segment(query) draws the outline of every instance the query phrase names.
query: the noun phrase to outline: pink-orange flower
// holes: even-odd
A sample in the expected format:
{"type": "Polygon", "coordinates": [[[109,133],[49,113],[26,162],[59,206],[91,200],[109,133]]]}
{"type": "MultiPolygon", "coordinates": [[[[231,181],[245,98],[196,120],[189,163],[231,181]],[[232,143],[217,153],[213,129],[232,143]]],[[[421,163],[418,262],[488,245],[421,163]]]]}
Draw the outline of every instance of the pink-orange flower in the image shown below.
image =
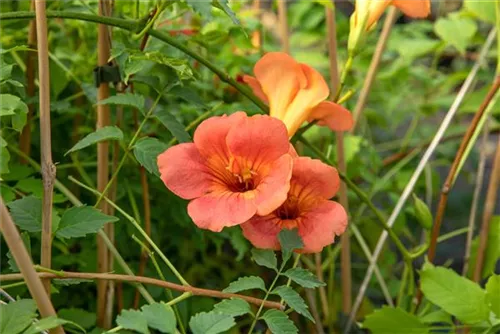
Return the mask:
{"type": "Polygon", "coordinates": [[[288,153],[290,147],[286,129],[282,122],[268,116],[260,115],[249,117],[243,112],[238,112],[229,116],[211,117],[200,124],[194,134],[194,143],[185,143],[174,146],[159,155],[157,160],[161,177],[167,188],[180,197],[191,201],[188,205],[188,213],[198,227],[218,232],[225,227],[241,224],[256,214],[266,215],[272,212],[286,200],[292,169],[292,156],[288,153]]]}
{"type": "Polygon", "coordinates": [[[286,124],[290,138],[305,121],[319,120],[318,124],[327,126],[336,131],[345,131],[350,129],[354,123],[349,111],[338,104],[325,100],[329,94],[329,88],[321,74],[309,66],[298,62],[285,53],[277,52],[271,52],[264,55],[254,66],[255,77],[244,75],[242,80],[249,85],[256,96],[270,105],[270,116],[280,119],[286,124]]]}
{"type": "Polygon", "coordinates": [[[267,216],[255,216],[249,221],[241,225],[245,237],[257,248],[272,249],[280,249],[278,234],[283,229],[298,229],[298,233],[301,237],[305,246],[299,252],[310,253],[319,252],[326,246],[333,243],[336,235],[340,235],[345,231],[348,219],[345,210],[340,204],[329,199],[335,195],[339,187],[340,180],[336,169],[321,162],[307,157],[298,157],[294,159],[292,176],[287,200],[277,209],[267,216]]]}

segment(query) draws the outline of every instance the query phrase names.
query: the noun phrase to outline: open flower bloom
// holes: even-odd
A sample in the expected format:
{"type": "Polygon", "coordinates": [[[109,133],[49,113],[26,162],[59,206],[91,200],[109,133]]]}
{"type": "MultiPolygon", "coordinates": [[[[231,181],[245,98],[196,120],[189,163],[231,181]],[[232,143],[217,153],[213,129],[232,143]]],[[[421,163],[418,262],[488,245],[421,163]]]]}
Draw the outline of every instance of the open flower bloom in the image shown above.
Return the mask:
{"type": "Polygon", "coordinates": [[[280,119],[286,124],[290,138],[305,121],[319,120],[318,125],[325,125],[336,131],[345,131],[350,129],[354,123],[349,111],[338,104],[325,100],[329,94],[329,88],[321,74],[309,66],[297,62],[291,57],[285,53],[277,52],[266,53],[255,65],[254,70],[255,77],[244,75],[242,80],[250,86],[256,96],[270,105],[270,116],[280,119]]]}
{"type": "Polygon", "coordinates": [[[168,189],[183,199],[192,200],[188,205],[188,213],[198,227],[218,232],[225,227],[241,224],[256,214],[266,215],[272,212],[286,200],[292,171],[292,156],[288,153],[290,146],[285,126],[281,121],[264,115],[249,117],[243,112],[238,112],[229,116],[211,117],[200,124],[194,134],[194,143],[184,143],[171,147],[157,157],[157,161],[162,180],[168,189]]]}
{"type": "Polygon", "coordinates": [[[321,162],[307,157],[297,157],[294,161],[293,171],[287,200],[277,209],[267,216],[255,216],[249,221],[241,225],[245,237],[257,248],[280,250],[278,235],[282,229],[298,229],[298,233],[302,239],[304,246],[299,252],[310,253],[319,252],[326,246],[333,243],[335,236],[343,233],[347,226],[347,215],[341,204],[328,200],[335,195],[339,187],[340,180],[336,169],[321,162]]]}
{"type": "Polygon", "coordinates": [[[364,18],[367,17],[366,20],[365,30],[367,31],[373,28],[382,15],[386,8],[391,5],[395,6],[405,14],[405,15],[416,18],[426,18],[430,13],[430,0],[356,0],[355,5],[355,11],[352,15],[351,20],[351,29],[355,28],[362,23],[364,18]]]}

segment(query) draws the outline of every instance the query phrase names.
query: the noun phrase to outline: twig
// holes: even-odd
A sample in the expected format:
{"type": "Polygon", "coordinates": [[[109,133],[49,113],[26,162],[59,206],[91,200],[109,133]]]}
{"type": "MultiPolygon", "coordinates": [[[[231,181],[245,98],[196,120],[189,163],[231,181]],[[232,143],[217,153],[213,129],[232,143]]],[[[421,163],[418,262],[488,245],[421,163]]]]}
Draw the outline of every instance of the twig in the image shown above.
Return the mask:
{"type": "Polygon", "coordinates": [[[436,250],[437,240],[447,204],[448,194],[453,185],[460,164],[463,158],[467,148],[487,108],[496,93],[500,87],[500,76],[498,76],[494,82],[474,117],[470,124],[466,133],[463,138],[442,189],[437,211],[431,235],[428,253],[428,261],[433,262],[436,250]]]}
{"type": "MultiPolygon", "coordinates": [[[[36,18],[36,26],[38,50],[39,92],[40,124],[41,158],[41,171],[43,183],[42,229],[41,263],[44,267],[51,268],[52,221],[52,214],[53,190],[56,173],[56,168],[52,161],[51,138],[50,99],[50,77],[48,51],[48,42],[47,19],[45,13],[45,0],[36,0],[35,4],[36,18]]],[[[50,279],[43,282],[47,292],[50,297],[50,279]]]]}
{"type": "MultiPolygon", "coordinates": [[[[44,287],[34,268],[33,263],[25,247],[21,237],[10,216],[9,212],[5,206],[2,198],[0,196],[0,230],[7,244],[21,273],[22,274],[16,274],[19,279],[24,279],[32,296],[36,303],[42,317],[56,316],[56,313],[50,300],[49,296],[44,287]]],[[[53,333],[65,333],[60,326],[50,331],[53,333]]]]}
{"type": "MultiPolygon", "coordinates": [[[[109,162],[109,141],[104,141],[97,144],[97,189],[102,192],[108,183],[109,177],[109,172],[108,168],[109,162]]],[[[99,327],[107,329],[111,327],[110,319],[106,315],[108,282],[104,280],[97,282],[97,323],[99,327]]],[[[103,24],[98,24],[98,66],[105,66],[110,56],[110,46],[108,26],[103,24]]],[[[109,253],[101,237],[97,237],[97,267],[99,272],[109,272],[109,253]]],[[[97,121],[96,128],[99,129],[110,125],[110,111],[108,105],[97,103],[97,121]]],[[[101,101],[109,97],[109,84],[105,82],[101,82],[98,88],[98,93],[97,102],[101,101]]],[[[107,16],[108,0],[99,0],[98,9],[100,16],[107,16]]],[[[108,204],[105,202],[101,202],[100,207],[103,213],[109,213],[108,204]]],[[[104,229],[109,238],[110,234],[110,224],[105,224],[104,229]]]]}
{"type": "MultiPolygon", "coordinates": [[[[490,175],[490,179],[487,192],[485,204],[483,211],[482,223],[479,238],[479,246],[477,252],[476,265],[473,278],[477,283],[482,278],[482,274],[486,250],[488,243],[488,234],[491,221],[495,208],[500,180],[500,137],[499,135],[493,167],[490,175]]],[[[500,74],[498,77],[500,82],[500,74]]]]}
{"type": "MultiPolygon", "coordinates": [[[[458,108],[461,104],[475,77],[478,72],[481,65],[495,38],[496,30],[492,28],[476,62],[462,86],[454,102],[447,113],[435,135],[434,138],[421,159],[418,165],[398,201],[387,223],[389,227],[393,226],[406,201],[411,193],[420,175],[440,141],[449,125],[458,108]]],[[[357,312],[360,307],[373,273],[375,265],[374,260],[369,266],[366,274],[361,285],[346,327],[345,333],[349,332],[357,312]]],[[[380,236],[373,254],[375,261],[379,257],[388,236],[387,230],[380,236]]]]}
{"type": "Polygon", "coordinates": [[[287,18],[287,5],[286,0],[277,0],[279,28],[281,40],[282,50],[283,52],[288,53],[290,52],[289,37],[288,25],[287,18]]]}
{"type": "MultiPolygon", "coordinates": [[[[35,66],[36,52],[28,50],[26,53],[26,94],[29,99],[35,95],[35,66]]],[[[34,109],[34,104],[30,103],[28,106],[27,122],[22,131],[19,145],[21,150],[29,156],[31,152],[31,126],[34,109]]],[[[29,22],[28,37],[28,47],[31,49],[35,49],[37,44],[36,31],[36,23],[34,19],[29,22]]],[[[33,12],[35,9],[35,0],[31,0],[30,7],[33,12]]],[[[21,163],[26,163],[25,159],[21,159],[21,163]]]]}
{"type": "MultiPolygon", "coordinates": [[[[205,296],[224,299],[234,298],[235,297],[243,299],[255,305],[261,305],[264,300],[248,296],[230,293],[226,293],[216,290],[212,290],[183,285],[148,277],[126,275],[105,273],[86,273],[61,271],[58,275],[51,273],[42,272],[36,273],[33,269],[34,275],[43,278],[74,279],[109,280],[136,283],[140,283],[157,286],[183,292],[188,292],[198,296],[205,296]]],[[[0,282],[24,279],[22,274],[6,274],[4,275],[0,275],[0,282]]],[[[264,306],[268,308],[283,309],[282,305],[278,302],[264,301],[264,306]]]]}
{"type": "Polygon", "coordinates": [[[489,121],[487,118],[483,131],[482,138],[480,146],[480,157],[477,172],[475,186],[469,219],[468,230],[466,240],[466,245],[464,259],[464,263],[462,273],[463,276],[466,276],[468,272],[472,243],[476,222],[476,217],[478,204],[484,179],[484,172],[486,164],[487,151],[486,147],[488,138],[490,133],[489,130],[489,121]]]}
{"type": "MultiPolygon", "coordinates": [[[[350,244],[350,236],[348,232],[341,235],[341,279],[342,301],[342,309],[345,314],[349,314],[352,304],[352,284],[350,244]]],[[[336,30],[335,13],[334,9],[325,8],[327,20],[327,32],[329,56],[330,80],[330,86],[331,92],[337,92],[339,89],[339,78],[337,48],[337,41],[336,30]]],[[[343,132],[336,132],[336,143],[338,162],[338,169],[341,173],[345,173],[346,169],[346,165],[344,147],[344,136],[343,132]]],[[[339,189],[339,203],[349,212],[346,183],[342,182],[339,189]]],[[[323,310],[325,315],[329,314],[328,308],[323,310]]]]}
{"type": "Polygon", "coordinates": [[[358,99],[353,112],[354,124],[353,128],[351,130],[352,134],[355,131],[358,121],[361,116],[374,80],[386,45],[398,12],[396,7],[392,6],[389,11],[385,19],[381,34],[378,40],[375,51],[373,56],[358,99]]]}

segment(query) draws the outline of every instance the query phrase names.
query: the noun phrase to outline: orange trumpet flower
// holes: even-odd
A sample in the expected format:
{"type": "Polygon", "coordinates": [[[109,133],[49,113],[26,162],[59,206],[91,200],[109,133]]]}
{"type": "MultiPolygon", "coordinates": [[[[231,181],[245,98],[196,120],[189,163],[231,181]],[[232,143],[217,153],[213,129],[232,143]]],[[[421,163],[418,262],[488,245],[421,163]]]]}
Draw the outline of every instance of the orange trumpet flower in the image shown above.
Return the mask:
{"type": "Polygon", "coordinates": [[[255,216],[247,222],[241,225],[244,236],[257,248],[279,250],[280,246],[278,235],[282,229],[298,229],[298,234],[302,239],[304,247],[297,252],[312,253],[320,252],[324,247],[333,243],[336,236],[342,234],[346,229],[348,220],[347,213],[339,203],[329,200],[338,191],[340,180],[336,169],[317,160],[306,157],[296,157],[294,161],[292,176],[287,200],[277,209],[267,216],[255,216]]]}
{"type": "Polygon", "coordinates": [[[290,148],[286,128],[282,122],[268,116],[260,115],[249,117],[243,112],[238,112],[229,116],[211,117],[200,124],[194,134],[194,143],[184,143],[169,148],[157,157],[157,162],[162,180],[168,189],[180,197],[191,201],[188,205],[188,214],[198,227],[219,233],[223,228],[240,224],[248,220],[255,215],[267,215],[276,209],[286,200],[292,171],[292,157],[289,153],[290,148]]]}
{"type": "Polygon", "coordinates": [[[325,125],[336,131],[345,131],[350,129],[354,123],[349,111],[338,104],[325,100],[329,94],[329,88],[321,74],[311,67],[297,62],[290,56],[285,53],[277,52],[271,52],[264,55],[254,66],[255,77],[244,75],[242,80],[250,86],[256,96],[270,105],[270,116],[280,119],[286,124],[290,138],[305,121],[319,120],[318,125],[325,125]]]}

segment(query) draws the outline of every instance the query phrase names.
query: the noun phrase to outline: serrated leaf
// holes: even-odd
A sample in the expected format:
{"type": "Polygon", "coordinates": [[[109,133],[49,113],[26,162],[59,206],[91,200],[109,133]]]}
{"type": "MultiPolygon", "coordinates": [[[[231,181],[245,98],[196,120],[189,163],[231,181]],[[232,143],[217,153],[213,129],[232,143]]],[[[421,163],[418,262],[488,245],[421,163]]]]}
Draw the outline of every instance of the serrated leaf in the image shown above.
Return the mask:
{"type": "Polygon", "coordinates": [[[487,291],[486,300],[488,305],[491,311],[496,314],[497,317],[500,318],[500,275],[492,275],[488,280],[486,286],[486,293],[487,291]]]}
{"type": "Polygon", "coordinates": [[[85,329],[89,329],[95,326],[96,322],[96,314],[82,309],[74,308],[67,308],[63,309],[58,309],[58,317],[72,322],[77,324],[85,329]]]}
{"type": "Polygon", "coordinates": [[[453,270],[441,267],[435,267],[426,263],[420,273],[422,291],[427,299],[431,302],[457,318],[466,324],[474,324],[488,319],[489,315],[489,310],[486,304],[486,292],[475,283],[457,274],[453,270]]]}
{"type": "Polygon", "coordinates": [[[455,13],[449,15],[445,18],[439,18],[434,25],[435,32],[442,40],[451,45],[452,45],[463,54],[465,53],[467,47],[477,30],[477,26],[474,20],[455,13]]]}
{"type": "Polygon", "coordinates": [[[24,330],[23,334],[37,334],[43,331],[49,330],[62,325],[70,323],[71,322],[64,319],[57,318],[56,316],[51,316],[49,317],[43,318],[36,322],[31,324],[29,328],[25,331],[24,330]]]}
{"type": "Polygon", "coordinates": [[[191,6],[195,11],[199,13],[202,17],[207,19],[211,17],[211,10],[212,6],[211,4],[211,0],[186,0],[187,4],[191,6]]]}
{"type": "Polygon", "coordinates": [[[375,312],[367,316],[363,324],[363,328],[368,328],[372,334],[399,334],[403,333],[408,334],[425,334],[429,333],[429,327],[420,321],[417,316],[409,313],[402,309],[389,307],[386,306],[381,309],[376,310],[375,312]]]}
{"type": "Polygon", "coordinates": [[[251,309],[249,303],[244,300],[240,298],[232,298],[230,299],[226,299],[219,303],[214,306],[214,311],[232,316],[240,316],[249,313],[251,313],[251,309]]]}
{"type": "Polygon", "coordinates": [[[37,307],[33,299],[22,299],[17,301],[11,302],[7,304],[0,304],[0,333],[16,334],[20,333],[30,325],[32,321],[36,318],[37,314],[36,313],[37,307]]]}
{"type": "Polygon", "coordinates": [[[191,137],[185,130],[183,125],[171,114],[165,110],[157,110],[154,115],[180,143],[189,142],[191,141],[191,137]]]}
{"type": "MultiPolygon", "coordinates": [[[[31,243],[29,234],[27,232],[23,232],[22,234],[21,232],[21,238],[25,247],[28,252],[28,253],[31,257],[31,243]]],[[[18,272],[20,271],[14,259],[10,250],[7,254],[8,261],[9,267],[13,272],[18,272]]]]}
{"type": "Polygon", "coordinates": [[[28,108],[26,104],[22,101],[20,97],[9,94],[0,94],[0,102],[1,100],[0,109],[0,116],[4,116],[8,115],[12,116],[11,120],[12,126],[16,131],[21,132],[25,125],[27,120],[28,108]]]}
{"type": "Polygon", "coordinates": [[[194,334],[216,334],[221,333],[228,330],[236,325],[234,318],[230,315],[212,312],[201,312],[192,317],[189,322],[189,325],[193,333],[194,334]]]}
{"type": "Polygon", "coordinates": [[[157,159],[158,155],[164,152],[169,146],[155,138],[145,137],[138,140],[134,147],[133,152],[137,160],[148,172],[153,174],[159,177],[159,172],[157,164],[157,159]]]}
{"type": "Polygon", "coordinates": [[[71,208],[65,211],[60,221],[58,230],[56,231],[56,235],[61,238],[74,238],[87,236],[87,234],[96,233],[107,223],[112,223],[119,220],[117,217],[106,215],[99,210],[92,207],[84,206],[80,206],[71,208]]]}
{"type": "Polygon", "coordinates": [[[141,95],[135,94],[127,92],[128,93],[124,93],[112,96],[106,99],[99,101],[98,104],[103,104],[118,105],[129,106],[137,109],[143,112],[145,104],[145,98],[141,95]]]}
{"type": "Polygon", "coordinates": [[[417,219],[421,226],[428,230],[432,228],[433,222],[433,218],[431,213],[427,205],[421,200],[416,196],[413,193],[414,204],[415,208],[415,212],[417,219]]]}
{"type": "Polygon", "coordinates": [[[173,57],[168,57],[163,53],[159,51],[153,51],[149,52],[132,52],[130,59],[135,61],[138,60],[142,60],[151,61],[157,64],[164,65],[172,69],[177,75],[180,80],[186,80],[194,78],[193,71],[189,63],[186,59],[182,59],[173,57]]]}
{"type": "Polygon", "coordinates": [[[274,334],[294,334],[298,333],[298,330],[292,321],[288,317],[284,312],[274,309],[272,309],[265,312],[262,318],[266,323],[270,330],[274,334]]]}
{"type": "Polygon", "coordinates": [[[293,250],[303,248],[303,242],[301,238],[298,234],[298,229],[288,230],[289,229],[284,229],[278,234],[278,238],[281,246],[283,261],[285,264],[289,260],[292,254],[293,250]]]}
{"type": "Polygon", "coordinates": [[[305,288],[314,288],[327,285],[325,283],[320,281],[314,274],[307,270],[302,268],[292,268],[283,273],[283,275],[289,278],[296,283],[305,288]]]}
{"type": "Polygon", "coordinates": [[[125,329],[133,330],[143,334],[149,334],[148,323],[144,315],[140,311],[134,310],[122,310],[121,314],[117,316],[116,321],[117,324],[125,329]]]}
{"type": "Polygon", "coordinates": [[[176,320],[175,315],[171,307],[162,302],[158,303],[155,303],[143,306],[141,309],[143,314],[147,321],[148,326],[152,328],[156,329],[163,333],[176,333],[176,320]]]}
{"type": "Polygon", "coordinates": [[[77,151],[99,142],[111,140],[123,140],[123,135],[122,131],[118,128],[114,126],[105,126],[107,127],[100,128],[84,137],[68,151],[64,154],[66,155],[73,152],[77,151]]]}
{"type": "Polygon", "coordinates": [[[33,196],[27,196],[20,199],[7,204],[10,210],[11,215],[14,222],[17,226],[23,230],[30,232],[40,232],[42,224],[42,200],[33,196]]]}
{"type": "Polygon", "coordinates": [[[286,286],[280,286],[276,288],[270,293],[280,296],[292,309],[293,309],[298,313],[304,316],[310,320],[314,323],[314,319],[310,313],[307,306],[305,302],[299,294],[294,290],[290,287],[286,286]]]}
{"type": "Polygon", "coordinates": [[[230,293],[235,293],[246,290],[257,289],[261,290],[266,291],[265,284],[261,277],[254,276],[248,276],[244,277],[240,277],[237,281],[231,282],[227,288],[223,290],[223,292],[230,293]]]}
{"type": "Polygon", "coordinates": [[[254,260],[258,265],[266,267],[274,270],[277,271],[277,259],[275,254],[274,251],[270,250],[258,249],[254,248],[251,252],[254,260]]]}
{"type": "Polygon", "coordinates": [[[213,0],[212,2],[213,6],[220,9],[226,13],[233,22],[233,23],[237,25],[241,25],[241,23],[237,17],[236,16],[236,15],[229,6],[228,4],[228,0],[213,0]]]}

